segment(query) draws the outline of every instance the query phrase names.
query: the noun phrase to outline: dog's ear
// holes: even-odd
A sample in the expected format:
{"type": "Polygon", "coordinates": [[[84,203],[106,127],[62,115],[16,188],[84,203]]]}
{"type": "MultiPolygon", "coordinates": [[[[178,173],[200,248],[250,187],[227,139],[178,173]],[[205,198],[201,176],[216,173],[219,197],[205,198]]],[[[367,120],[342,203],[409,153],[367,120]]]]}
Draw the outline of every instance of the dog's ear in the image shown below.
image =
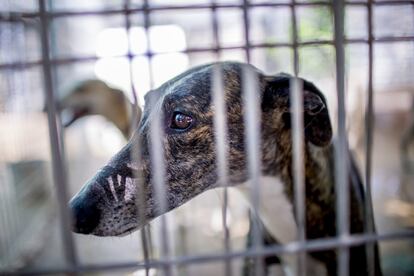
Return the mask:
{"type": "Polygon", "coordinates": [[[327,146],[330,142],[332,138],[332,128],[331,124],[328,110],[325,99],[321,92],[311,83],[304,81],[304,124],[305,130],[304,130],[306,138],[312,143],[317,146],[327,146]]]}
{"type": "MultiPolygon", "coordinates": [[[[304,129],[305,137],[308,141],[317,146],[325,146],[329,144],[332,138],[332,128],[326,101],[322,93],[311,83],[305,80],[300,79],[303,83],[303,102],[304,124],[304,129]]],[[[266,82],[262,105],[262,108],[268,108],[272,105],[272,108],[278,108],[283,114],[282,116],[284,125],[289,128],[291,127],[291,103],[290,88],[292,76],[285,74],[280,74],[276,76],[264,78],[266,82]]]]}

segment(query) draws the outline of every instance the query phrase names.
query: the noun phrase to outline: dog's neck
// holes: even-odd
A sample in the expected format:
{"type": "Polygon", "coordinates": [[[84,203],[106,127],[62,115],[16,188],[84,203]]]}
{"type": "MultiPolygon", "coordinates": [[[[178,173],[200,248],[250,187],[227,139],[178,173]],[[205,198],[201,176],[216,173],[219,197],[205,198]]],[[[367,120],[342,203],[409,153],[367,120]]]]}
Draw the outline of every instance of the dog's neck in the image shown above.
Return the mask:
{"type": "MultiPolygon", "coordinates": [[[[333,179],[331,163],[332,159],[331,156],[333,153],[333,146],[332,144],[324,148],[317,147],[306,141],[304,141],[304,156],[303,154],[305,184],[308,191],[306,192],[317,192],[320,198],[324,198],[327,200],[332,200],[330,197],[332,191],[333,179]]],[[[263,175],[275,176],[281,179],[285,187],[285,191],[289,199],[293,202],[294,191],[293,164],[293,153],[290,133],[283,134],[275,142],[269,139],[263,141],[263,175]]]]}
{"type": "MultiPolygon", "coordinates": [[[[257,212],[268,233],[280,244],[286,244],[296,241],[298,237],[298,229],[295,217],[294,192],[291,146],[288,144],[284,146],[272,144],[267,147],[264,142],[265,153],[263,151],[263,175],[259,180],[261,199],[258,207],[257,212]]],[[[305,166],[306,200],[318,198],[323,200],[332,205],[334,198],[332,198],[332,187],[329,164],[329,154],[330,148],[322,149],[307,143],[305,149],[304,162],[305,166]]],[[[321,263],[308,255],[307,268],[308,274],[313,275],[327,275],[327,268],[321,263]]],[[[294,271],[296,260],[293,256],[281,256],[281,258],[285,272],[294,271]]],[[[250,202],[252,190],[252,184],[248,181],[236,187],[244,196],[248,202],[250,202]]],[[[307,212],[307,221],[312,220],[312,216],[318,217],[317,212],[307,212]]]]}

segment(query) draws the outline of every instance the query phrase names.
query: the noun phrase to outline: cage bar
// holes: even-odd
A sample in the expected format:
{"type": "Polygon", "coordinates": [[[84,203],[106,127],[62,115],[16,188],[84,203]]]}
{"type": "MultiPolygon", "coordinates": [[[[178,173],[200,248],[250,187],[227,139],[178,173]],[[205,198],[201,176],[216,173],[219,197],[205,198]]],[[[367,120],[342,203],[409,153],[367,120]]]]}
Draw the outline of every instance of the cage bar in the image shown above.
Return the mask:
{"type": "MultiPolygon", "coordinates": [[[[155,197],[160,205],[160,211],[165,214],[168,210],[168,204],[167,191],[165,187],[164,175],[166,170],[164,162],[164,154],[163,146],[165,133],[163,131],[162,124],[163,112],[161,108],[159,115],[157,114],[153,124],[150,125],[151,148],[151,154],[152,166],[154,170],[155,197]]],[[[149,29],[151,24],[150,15],[151,12],[149,0],[144,0],[143,2],[144,28],[147,39],[147,50],[145,54],[148,59],[148,64],[150,88],[154,88],[154,83],[152,61],[153,54],[152,49],[151,38],[149,29]]],[[[159,237],[161,242],[161,250],[160,258],[171,258],[170,238],[168,233],[169,229],[168,216],[162,215],[160,219],[161,220],[159,237]]],[[[174,271],[170,265],[166,265],[163,272],[165,276],[172,276],[174,271]]]]}
{"type": "MultiPolygon", "coordinates": [[[[278,254],[295,253],[303,251],[310,252],[322,251],[343,246],[354,246],[381,241],[386,242],[398,240],[402,241],[406,240],[413,239],[414,235],[413,231],[402,231],[385,234],[358,234],[350,235],[347,240],[341,240],[336,237],[335,238],[317,239],[308,241],[304,244],[293,243],[287,246],[276,245],[263,247],[261,250],[249,250],[233,251],[228,254],[224,253],[219,253],[213,254],[185,256],[159,260],[151,260],[148,265],[153,268],[161,268],[167,265],[175,265],[194,264],[209,263],[219,261],[228,258],[232,259],[246,257],[263,257],[278,254]]],[[[46,275],[60,273],[75,273],[119,270],[126,269],[144,269],[147,264],[141,262],[120,262],[118,263],[109,263],[98,265],[80,265],[76,267],[72,266],[52,268],[47,268],[29,271],[22,273],[11,271],[4,271],[8,275],[46,275]]]]}
{"type": "MultiPolygon", "coordinates": [[[[306,217],[305,202],[306,198],[304,172],[304,136],[303,129],[304,125],[303,120],[303,95],[302,97],[303,83],[298,79],[299,71],[298,35],[296,5],[296,1],[292,0],[291,13],[293,52],[294,77],[290,82],[291,107],[293,116],[292,117],[292,126],[293,158],[292,163],[294,183],[295,207],[298,230],[298,242],[303,244],[306,240],[306,217]]],[[[306,276],[307,272],[306,253],[301,251],[298,255],[298,260],[296,270],[296,275],[301,275],[306,276]]]]}
{"type": "MultiPolygon", "coordinates": [[[[160,214],[164,214],[168,211],[167,194],[166,186],[164,181],[165,177],[164,150],[163,144],[164,134],[162,129],[161,122],[163,116],[161,111],[157,114],[153,114],[153,120],[150,126],[150,136],[151,140],[150,147],[150,153],[151,163],[154,173],[151,182],[153,186],[153,189],[156,205],[157,203],[160,214]]],[[[162,259],[166,259],[170,257],[169,239],[168,234],[167,223],[165,215],[161,215],[160,220],[161,220],[161,225],[159,234],[161,242],[160,256],[162,259]]],[[[171,267],[167,264],[164,268],[164,275],[168,276],[172,275],[171,267]]]]}
{"type": "MultiPolygon", "coordinates": [[[[160,55],[172,53],[184,53],[188,54],[193,53],[199,53],[232,50],[245,50],[246,46],[220,46],[222,47],[214,48],[209,47],[203,48],[198,47],[196,48],[187,48],[187,50],[166,52],[160,53],[160,55]]],[[[5,70],[20,70],[43,65],[42,59],[36,61],[6,63],[0,64],[0,71],[5,70]]],[[[78,57],[60,58],[51,58],[50,61],[51,65],[60,65],[76,63],[96,61],[99,57],[95,56],[86,56],[82,57],[76,56],[78,57]]],[[[376,43],[410,42],[414,40],[414,36],[405,36],[401,37],[380,37],[374,38],[373,42],[376,43]]],[[[257,44],[250,44],[250,49],[275,48],[284,48],[288,47],[290,48],[294,47],[293,43],[259,43],[257,44]]],[[[315,46],[334,45],[334,41],[330,40],[314,40],[312,41],[305,41],[296,43],[298,47],[307,46],[315,46]]],[[[369,43],[368,39],[344,39],[344,44],[367,44],[369,43]]],[[[151,52],[143,54],[133,54],[133,57],[147,56],[151,56],[151,52]]],[[[114,55],[113,58],[125,57],[125,55],[114,55]]]]}
{"type": "MultiPolygon", "coordinates": [[[[145,10],[152,12],[170,10],[181,10],[204,9],[211,9],[213,5],[217,8],[224,9],[243,8],[245,4],[229,3],[218,3],[214,5],[210,4],[171,5],[165,5],[149,6],[145,9],[145,5],[136,7],[132,7],[127,10],[123,9],[110,9],[87,11],[62,11],[46,12],[46,17],[61,17],[86,16],[97,15],[104,15],[123,14],[124,12],[135,13],[145,12],[145,10]]],[[[39,17],[39,12],[0,12],[0,21],[8,21],[12,22],[39,17]]],[[[393,6],[413,4],[414,0],[385,0],[383,1],[374,1],[372,4],[376,6],[393,6]]],[[[249,3],[249,7],[289,7],[293,5],[292,3],[262,2],[258,2],[256,3],[249,3]]],[[[308,2],[302,1],[295,3],[295,6],[301,7],[324,6],[331,6],[331,2],[327,1],[316,1],[308,2]]],[[[346,1],[345,4],[349,6],[360,6],[364,7],[368,6],[367,1],[346,1]]]]}
{"type": "Polygon", "coordinates": [[[299,73],[299,63],[298,44],[299,44],[298,39],[297,17],[296,12],[296,1],[292,0],[291,12],[291,16],[292,22],[291,21],[292,27],[292,38],[293,44],[292,42],[293,54],[294,74],[295,77],[298,77],[299,73]]]}
{"type": "MultiPolygon", "coordinates": [[[[349,156],[345,123],[345,61],[344,46],[350,44],[366,44],[368,48],[368,90],[365,120],[365,151],[366,217],[373,217],[371,202],[372,162],[372,147],[374,124],[373,83],[374,53],[374,43],[414,42],[414,36],[374,37],[373,30],[373,8],[379,6],[414,5],[413,0],[381,1],[328,1],[302,2],[293,0],[288,3],[255,3],[245,0],[235,3],[225,4],[212,0],[207,4],[176,5],[172,6],[165,5],[155,6],[145,0],[142,6],[135,6],[128,0],[124,0],[123,8],[83,11],[61,11],[47,10],[45,0],[38,0],[39,12],[0,12],[0,22],[21,22],[40,19],[41,26],[42,52],[42,60],[5,63],[0,64],[0,70],[19,70],[43,65],[44,84],[48,103],[48,118],[54,175],[59,203],[59,211],[62,218],[62,234],[67,266],[37,270],[25,271],[24,275],[37,275],[61,273],[77,273],[126,269],[145,269],[148,276],[150,268],[158,268],[164,271],[167,276],[173,274],[171,266],[225,261],[227,276],[233,273],[231,261],[236,258],[251,257],[256,259],[256,275],[263,274],[263,265],[261,261],[264,257],[276,254],[296,254],[300,255],[297,274],[306,275],[306,253],[339,248],[338,275],[349,275],[349,246],[366,244],[371,275],[375,274],[375,267],[372,262],[374,243],[381,241],[394,241],[414,238],[413,231],[397,232],[384,235],[374,233],[374,225],[367,221],[367,232],[363,234],[349,234],[349,189],[347,180],[349,161],[349,156]],[[299,242],[263,247],[261,230],[257,223],[253,220],[253,248],[245,250],[232,251],[227,220],[228,197],[227,192],[228,173],[227,148],[227,129],[222,75],[219,68],[215,68],[212,83],[214,105],[217,109],[214,118],[217,153],[217,164],[220,183],[224,186],[224,199],[222,211],[225,251],[213,254],[170,257],[168,227],[164,216],[161,217],[161,227],[160,231],[162,256],[157,260],[151,260],[151,245],[146,243],[149,238],[144,229],[142,233],[144,261],[95,265],[78,264],[77,252],[70,229],[70,217],[66,209],[67,196],[66,185],[66,173],[63,156],[61,131],[55,104],[52,74],[55,65],[72,64],[98,60],[97,56],[50,57],[49,32],[51,19],[97,15],[103,16],[119,14],[125,16],[125,28],[128,34],[128,52],[126,56],[129,60],[132,93],[135,107],[138,103],[133,81],[132,59],[137,56],[146,56],[149,60],[151,88],[153,84],[151,60],[152,56],[150,39],[147,40],[147,52],[143,54],[132,54],[129,33],[131,25],[130,16],[142,13],[144,17],[144,28],[149,39],[150,14],[158,11],[191,10],[194,9],[209,9],[212,15],[213,47],[189,48],[185,50],[164,53],[193,53],[214,52],[219,59],[221,51],[243,49],[245,53],[247,62],[251,60],[250,49],[288,47],[294,51],[294,77],[291,84],[293,118],[293,165],[295,172],[295,205],[299,232],[298,237],[299,242]],[[338,137],[335,155],[335,168],[337,204],[337,237],[317,240],[306,240],[305,194],[303,164],[303,119],[301,115],[301,101],[302,83],[297,77],[299,73],[298,47],[316,45],[334,45],[336,52],[336,80],[338,108],[338,137]],[[249,11],[255,7],[290,7],[292,12],[292,35],[293,39],[291,43],[264,43],[254,44],[250,42],[249,23],[249,11]],[[335,36],[333,40],[298,41],[297,16],[295,11],[297,7],[332,7],[334,16],[335,36]],[[222,46],[219,37],[219,22],[216,10],[237,8],[243,10],[244,44],[235,46],[222,46]],[[344,38],[344,5],[362,7],[367,9],[368,38],[348,39],[344,38]]],[[[249,175],[251,182],[251,199],[254,212],[259,211],[261,161],[260,130],[256,127],[260,118],[257,95],[257,80],[254,72],[244,68],[243,73],[243,86],[247,149],[249,175]]],[[[167,210],[166,193],[164,182],[165,165],[163,161],[163,135],[160,120],[154,120],[151,130],[151,157],[155,171],[153,182],[157,199],[163,211],[167,210]]],[[[22,273],[7,270],[0,272],[12,275],[18,275],[22,273]]],[[[140,163],[139,148],[134,155],[140,163]]],[[[131,128],[137,126],[134,121],[131,128]]],[[[155,114],[160,119],[162,114],[155,114]]]]}
{"type": "MultiPolygon", "coordinates": [[[[291,110],[293,111],[292,122],[293,162],[293,169],[292,173],[294,181],[295,209],[298,228],[297,238],[299,243],[305,243],[306,239],[306,214],[305,203],[306,195],[305,191],[304,164],[304,137],[303,106],[303,82],[297,78],[293,78],[291,81],[291,110]]],[[[306,255],[301,251],[298,256],[298,263],[296,273],[296,275],[307,275],[306,266],[306,255]]]]}
{"type": "MultiPolygon", "coordinates": [[[[375,228],[374,215],[372,208],[371,174],[372,170],[372,160],[374,117],[373,92],[373,64],[374,60],[373,51],[373,43],[374,39],[373,30],[373,9],[372,0],[368,0],[367,13],[368,41],[368,86],[367,103],[365,117],[365,146],[366,150],[365,157],[365,189],[366,195],[365,199],[366,207],[365,205],[366,225],[366,232],[369,234],[373,233],[375,228]]],[[[375,275],[375,259],[374,244],[367,244],[367,261],[369,272],[371,276],[375,275]]]]}
{"type": "Polygon", "coordinates": [[[62,133],[59,122],[60,122],[59,116],[56,109],[55,94],[53,90],[52,75],[52,66],[50,62],[49,31],[49,20],[46,16],[46,0],[39,0],[38,2],[40,11],[41,29],[42,56],[43,62],[43,73],[47,107],[50,142],[52,154],[52,158],[53,176],[56,187],[58,202],[59,212],[61,223],[61,227],[64,250],[67,262],[74,267],[78,266],[78,260],[75,246],[71,230],[71,218],[66,206],[66,202],[68,202],[67,182],[66,171],[64,163],[62,148],[62,133]]]}
{"type": "MultiPolygon", "coordinates": [[[[224,249],[227,254],[231,251],[229,226],[227,222],[228,204],[228,140],[227,121],[224,83],[222,67],[218,65],[213,67],[212,90],[212,100],[214,108],[214,121],[215,141],[217,156],[217,170],[219,186],[224,187],[223,192],[222,222],[224,233],[224,249]]],[[[230,260],[226,258],[225,263],[225,275],[232,275],[232,266],[230,260]]]]}
{"type": "MultiPolygon", "coordinates": [[[[253,219],[251,219],[252,237],[252,245],[253,250],[260,250],[263,246],[263,235],[262,230],[258,221],[261,195],[260,182],[260,178],[262,169],[261,144],[261,133],[260,124],[261,120],[260,103],[260,97],[257,92],[259,88],[258,78],[256,72],[245,66],[242,69],[242,90],[244,117],[245,131],[244,135],[245,139],[247,159],[247,164],[249,184],[250,197],[252,209],[252,215],[253,219]]],[[[263,261],[261,258],[255,258],[255,275],[259,276],[264,274],[263,261]]]]}
{"type": "Polygon", "coordinates": [[[213,46],[215,54],[217,59],[219,59],[221,54],[220,49],[220,45],[219,26],[219,22],[217,12],[216,4],[216,0],[211,0],[211,21],[213,33],[213,46]]]}
{"type": "Polygon", "coordinates": [[[245,43],[243,47],[245,51],[245,54],[247,63],[250,63],[251,56],[250,55],[250,47],[251,49],[250,40],[250,32],[249,27],[250,29],[249,19],[249,15],[250,1],[248,0],[243,0],[242,11],[243,9],[243,18],[244,38],[244,43],[245,43]]]}
{"type": "MultiPolygon", "coordinates": [[[[140,105],[137,94],[134,84],[134,77],[133,60],[134,56],[132,53],[132,45],[130,33],[131,26],[131,22],[130,13],[127,12],[131,5],[130,0],[124,0],[124,12],[125,26],[127,37],[127,52],[129,71],[130,83],[130,87],[133,100],[132,120],[130,123],[130,132],[129,134],[131,137],[139,124],[137,111],[140,105]]],[[[144,262],[148,263],[149,259],[153,257],[152,250],[153,247],[152,240],[151,230],[149,225],[145,225],[140,232],[141,239],[141,243],[143,250],[144,262]]],[[[145,221],[145,197],[144,188],[143,191],[139,193],[137,201],[138,208],[137,213],[141,221],[145,221]]],[[[137,146],[133,147],[131,153],[131,160],[135,160],[135,162],[139,164],[142,162],[141,157],[141,151],[140,149],[141,141],[139,141],[137,146]]],[[[143,182],[142,175],[134,175],[139,181],[140,185],[143,182]]],[[[145,268],[145,275],[149,276],[149,268],[147,265],[145,268]]],[[[143,93],[142,91],[139,92],[143,93]]]]}
{"type": "MultiPolygon", "coordinates": [[[[335,34],[336,70],[336,81],[338,108],[337,145],[335,148],[335,178],[336,182],[335,186],[337,207],[337,234],[342,241],[349,239],[349,187],[347,179],[348,171],[348,162],[349,158],[348,153],[346,126],[345,93],[345,77],[344,36],[344,4],[342,0],[335,0],[333,3],[334,25],[335,34]]],[[[345,245],[338,247],[338,276],[349,276],[349,248],[345,245]]]]}

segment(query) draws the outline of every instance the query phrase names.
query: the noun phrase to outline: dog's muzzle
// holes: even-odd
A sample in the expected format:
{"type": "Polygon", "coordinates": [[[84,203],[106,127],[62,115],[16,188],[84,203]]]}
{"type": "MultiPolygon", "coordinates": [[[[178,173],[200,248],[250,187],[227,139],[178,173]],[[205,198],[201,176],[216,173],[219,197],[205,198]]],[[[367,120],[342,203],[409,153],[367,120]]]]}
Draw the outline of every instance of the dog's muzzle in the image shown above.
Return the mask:
{"type": "Polygon", "coordinates": [[[73,231],[77,233],[88,234],[93,233],[94,229],[99,225],[102,213],[102,210],[109,199],[114,200],[116,196],[115,191],[115,185],[118,187],[122,183],[113,183],[111,179],[117,179],[112,176],[116,173],[116,169],[110,166],[105,166],[89,181],[84,186],[77,195],[75,195],[69,203],[69,207],[72,215],[73,227],[73,231]]]}
{"type": "Polygon", "coordinates": [[[99,208],[100,195],[93,191],[93,185],[89,184],[83,188],[69,203],[69,208],[72,215],[72,231],[77,233],[88,234],[92,233],[95,228],[96,228],[100,221],[101,212],[99,208]]]}
{"type": "Polygon", "coordinates": [[[120,152],[89,181],[83,187],[69,202],[69,208],[72,215],[72,230],[77,233],[99,235],[97,236],[114,235],[120,234],[113,229],[129,229],[132,224],[136,225],[136,205],[135,201],[136,193],[136,177],[137,171],[131,167],[130,152],[131,145],[126,145],[120,152]]]}

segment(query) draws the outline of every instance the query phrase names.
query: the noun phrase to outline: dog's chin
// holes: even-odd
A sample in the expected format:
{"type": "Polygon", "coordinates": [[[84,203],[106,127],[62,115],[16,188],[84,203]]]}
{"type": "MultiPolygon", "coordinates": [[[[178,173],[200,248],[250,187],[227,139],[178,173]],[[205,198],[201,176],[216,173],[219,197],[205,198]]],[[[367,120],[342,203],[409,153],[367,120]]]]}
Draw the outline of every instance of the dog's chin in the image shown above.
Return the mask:
{"type": "Polygon", "coordinates": [[[138,230],[138,228],[136,227],[132,227],[128,229],[127,229],[123,232],[119,234],[115,235],[118,237],[123,237],[129,235],[138,230]]]}
{"type": "Polygon", "coordinates": [[[107,231],[109,230],[104,231],[97,229],[90,233],[92,235],[100,237],[123,237],[133,233],[134,232],[141,229],[143,227],[133,223],[135,224],[129,224],[113,230],[114,231],[107,231]]]}

